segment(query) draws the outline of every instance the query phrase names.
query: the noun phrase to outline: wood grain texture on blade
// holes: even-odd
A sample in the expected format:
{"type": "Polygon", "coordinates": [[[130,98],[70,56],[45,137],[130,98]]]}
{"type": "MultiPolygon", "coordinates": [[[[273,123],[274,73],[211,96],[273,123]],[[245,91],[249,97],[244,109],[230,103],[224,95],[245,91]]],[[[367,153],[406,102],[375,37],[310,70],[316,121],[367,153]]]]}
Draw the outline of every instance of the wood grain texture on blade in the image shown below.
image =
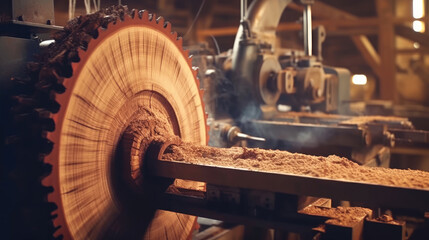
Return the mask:
{"type": "MultiPolygon", "coordinates": [[[[164,27],[163,21],[150,20],[147,14],[142,14],[142,18],[131,18],[126,15],[124,20],[109,25],[107,30],[100,29],[98,38],[91,41],[86,51],[81,52],[79,63],[73,64],[73,76],[63,82],[67,91],[56,98],[61,105],[60,111],[53,116],[56,123],[56,131],[47,136],[56,143],[53,151],[45,161],[53,164],[53,173],[48,182],[52,184],[56,191],[48,197],[59,206],[56,226],[61,225],[61,232],[66,238],[83,239],[92,239],[108,235],[113,238],[127,237],[134,229],[128,223],[127,216],[123,213],[112,185],[112,173],[116,169],[111,165],[117,150],[118,143],[126,127],[134,120],[142,118],[142,108],[165,115],[172,132],[187,141],[202,144],[207,143],[206,118],[193,71],[189,65],[189,61],[168,26],[164,27]]],[[[168,212],[158,210],[144,238],[159,239],[185,239],[189,236],[196,217],[168,212]]],[[[186,182],[190,187],[197,188],[205,187],[198,183],[186,182]]]]}

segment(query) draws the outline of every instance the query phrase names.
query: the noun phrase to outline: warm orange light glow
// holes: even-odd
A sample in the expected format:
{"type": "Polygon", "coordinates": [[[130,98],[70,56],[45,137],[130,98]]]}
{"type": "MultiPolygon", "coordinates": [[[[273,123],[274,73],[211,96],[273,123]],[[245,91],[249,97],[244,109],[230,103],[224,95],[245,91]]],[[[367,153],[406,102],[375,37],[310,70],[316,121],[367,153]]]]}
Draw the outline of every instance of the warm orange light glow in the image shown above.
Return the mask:
{"type": "MultiPolygon", "coordinates": [[[[425,14],[425,5],[424,0],[413,0],[413,17],[416,19],[423,18],[425,14]]],[[[425,32],[425,25],[423,21],[415,20],[413,23],[413,30],[416,32],[425,32]]]]}
{"type": "Polygon", "coordinates": [[[414,21],[413,22],[413,30],[416,32],[421,32],[421,33],[425,31],[425,24],[421,21],[416,21],[418,20],[414,21]]]}
{"type": "Polygon", "coordinates": [[[367,83],[367,79],[366,75],[362,74],[356,74],[352,76],[352,83],[355,85],[366,85],[367,83]]]}
{"type": "Polygon", "coordinates": [[[424,0],[413,0],[413,17],[416,18],[420,18],[424,17],[424,0]]]}

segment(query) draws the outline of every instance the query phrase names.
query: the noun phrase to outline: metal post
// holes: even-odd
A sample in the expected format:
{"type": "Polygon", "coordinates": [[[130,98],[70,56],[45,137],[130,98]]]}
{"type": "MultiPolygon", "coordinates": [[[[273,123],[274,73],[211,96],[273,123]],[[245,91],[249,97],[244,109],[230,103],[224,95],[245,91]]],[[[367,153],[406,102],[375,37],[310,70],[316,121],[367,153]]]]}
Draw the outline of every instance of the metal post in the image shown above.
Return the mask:
{"type": "Polygon", "coordinates": [[[310,4],[306,4],[305,7],[303,14],[303,30],[304,42],[304,46],[305,54],[308,56],[312,56],[312,23],[311,6],[310,4]]]}
{"type": "Polygon", "coordinates": [[[241,0],[240,3],[240,17],[241,17],[240,19],[242,22],[247,14],[247,0],[241,0]]]}

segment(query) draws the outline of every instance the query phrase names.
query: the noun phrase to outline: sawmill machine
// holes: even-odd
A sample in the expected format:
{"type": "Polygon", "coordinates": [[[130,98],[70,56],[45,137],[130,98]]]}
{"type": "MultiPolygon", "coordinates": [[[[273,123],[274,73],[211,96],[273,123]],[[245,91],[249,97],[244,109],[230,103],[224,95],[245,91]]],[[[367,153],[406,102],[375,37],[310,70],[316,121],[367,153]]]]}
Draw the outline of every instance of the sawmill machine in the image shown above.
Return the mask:
{"type": "MultiPolygon", "coordinates": [[[[325,223],[331,218],[320,214],[307,214],[299,211],[310,205],[329,207],[329,198],[354,201],[370,206],[406,209],[406,214],[420,220],[415,224],[425,226],[429,209],[429,190],[424,186],[415,188],[283,173],[187,162],[187,158],[160,162],[165,154],[174,153],[173,146],[181,146],[184,141],[203,155],[214,152],[221,156],[230,150],[204,147],[209,141],[209,136],[228,136],[232,141],[241,140],[258,141],[263,140],[240,132],[236,125],[247,131],[250,127],[245,121],[262,119],[280,101],[289,102],[294,109],[308,106],[326,111],[342,111],[344,101],[339,89],[347,85],[348,71],[341,69],[324,67],[317,58],[311,56],[311,44],[306,47],[307,54],[300,58],[274,55],[274,31],[283,10],[290,1],[253,1],[241,24],[231,60],[230,76],[237,101],[236,110],[216,109],[210,113],[222,112],[230,116],[228,131],[215,126],[209,131],[203,93],[188,51],[182,49],[182,39],[172,32],[171,24],[155,14],[117,6],[71,20],[61,31],[54,33],[53,42],[44,48],[36,61],[27,64],[28,77],[11,79],[12,105],[7,120],[12,134],[5,137],[8,157],[13,156],[13,164],[7,165],[7,180],[18,193],[5,194],[6,206],[19,204],[4,212],[8,215],[6,238],[21,239],[59,237],[68,239],[188,239],[196,226],[195,216],[200,216],[291,232],[299,232],[311,240],[314,236],[329,239],[376,239],[380,236],[388,236],[392,239],[404,239],[405,223],[374,220],[369,213],[363,214],[354,226],[325,223]],[[9,197],[22,196],[18,201],[9,197]],[[273,14],[260,14],[271,10],[273,14]]],[[[246,148],[240,156],[253,156],[252,151],[246,148]]],[[[306,4],[306,14],[310,17],[310,7],[306,4]]]]}
{"type": "Polygon", "coordinates": [[[235,144],[246,144],[250,146],[274,149],[281,149],[325,156],[335,154],[349,158],[363,165],[382,166],[389,167],[390,153],[389,148],[396,146],[409,146],[428,147],[429,137],[428,132],[416,130],[407,118],[374,116],[352,117],[349,109],[350,73],[347,69],[322,65],[322,44],[326,37],[326,33],[322,25],[312,29],[311,12],[312,0],[286,1],[253,1],[247,10],[247,1],[241,1],[241,21],[233,47],[230,51],[220,54],[210,54],[205,45],[191,49],[194,59],[194,65],[199,67],[199,77],[205,90],[204,100],[209,117],[210,133],[210,146],[231,146],[235,144]],[[291,3],[298,4],[303,8],[302,27],[304,51],[282,48],[276,34],[276,30],[284,10],[291,3]],[[236,136],[241,130],[247,134],[243,137],[236,136]],[[260,138],[249,138],[254,135],[260,138]]]}

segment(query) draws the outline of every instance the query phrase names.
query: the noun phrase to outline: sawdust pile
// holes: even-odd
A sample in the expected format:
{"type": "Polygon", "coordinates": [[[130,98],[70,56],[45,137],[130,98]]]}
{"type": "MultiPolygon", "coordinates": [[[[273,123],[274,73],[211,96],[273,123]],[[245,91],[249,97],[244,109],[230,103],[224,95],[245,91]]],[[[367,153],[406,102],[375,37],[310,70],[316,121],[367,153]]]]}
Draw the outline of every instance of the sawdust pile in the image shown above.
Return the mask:
{"type": "Polygon", "coordinates": [[[328,157],[321,157],[276,150],[267,150],[255,148],[216,148],[204,146],[198,146],[186,143],[179,146],[171,146],[172,152],[164,154],[163,159],[166,160],[183,161],[188,163],[230,167],[259,171],[265,171],[277,173],[283,173],[342,180],[363,182],[381,185],[385,185],[414,188],[429,189],[429,172],[414,170],[407,170],[367,167],[359,165],[345,158],[332,155],[328,157]]]}
{"type": "Polygon", "coordinates": [[[300,211],[300,213],[311,215],[328,217],[330,219],[326,221],[326,223],[345,226],[352,226],[355,224],[360,222],[367,216],[371,217],[372,213],[370,209],[358,207],[347,207],[327,208],[315,206],[309,206],[300,211]]]}
{"type": "Polygon", "coordinates": [[[395,220],[392,216],[385,214],[381,216],[374,219],[371,219],[371,221],[376,222],[386,223],[394,225],[402,225],[406,222],[399,220],[395,220]]]}

